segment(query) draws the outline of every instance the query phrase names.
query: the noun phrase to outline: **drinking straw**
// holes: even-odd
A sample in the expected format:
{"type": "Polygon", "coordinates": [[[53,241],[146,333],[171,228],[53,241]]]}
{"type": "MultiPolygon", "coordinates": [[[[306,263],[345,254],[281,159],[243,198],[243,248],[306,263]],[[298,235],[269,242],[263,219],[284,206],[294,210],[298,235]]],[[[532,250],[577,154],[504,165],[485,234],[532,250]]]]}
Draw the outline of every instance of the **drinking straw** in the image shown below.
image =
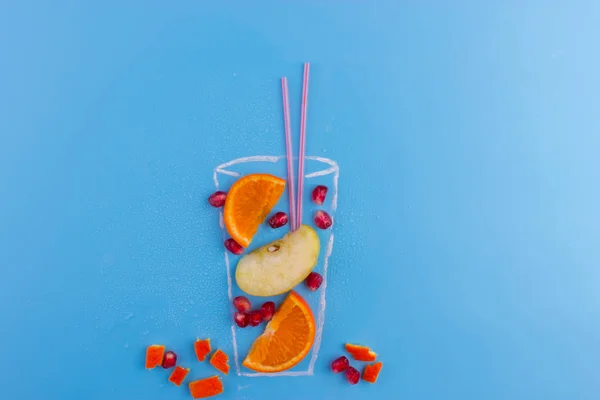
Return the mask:
{"type": "Polygon", "coordinates": [[[297,216],[296,227],[300,226],[302,222],[302,209],[304,174],[305,142],[306,144],[306,124],[308,100],[308,91],[309,79],[310,65],[308,62],[304,64],[303,85],[302,93],[301,116],[300,135],[299,158],[298,188],[297,207],[297,216]]]}
{"type": "Polygon", "coordinates": [[[290,227],[293,232],[297,229],[296,210],[294,205],[295,195],[295,186],[294,182],[295,180],[293,164],[291,131],[290,114],[287,78],[283,77],[281,80],[282,88],[283,106],[285,129],[286,153],[287,160],[288,180],[289,201],[290,215],[290,227]]]}

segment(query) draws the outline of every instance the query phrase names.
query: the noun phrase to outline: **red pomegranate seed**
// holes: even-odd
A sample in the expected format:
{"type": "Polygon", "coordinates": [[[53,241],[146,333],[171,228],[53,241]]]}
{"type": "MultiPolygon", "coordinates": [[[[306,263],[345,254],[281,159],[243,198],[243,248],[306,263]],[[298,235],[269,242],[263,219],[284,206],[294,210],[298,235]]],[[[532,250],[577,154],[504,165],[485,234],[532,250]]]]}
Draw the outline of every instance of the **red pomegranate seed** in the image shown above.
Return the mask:
{"type": "Polygon", "coordinates": [[[251,303],[246,297],[242,296],[238,296],[234,298],[233,303],[234,307],[240,312],[244,313],[248,313],[251,309],[251,303]]]}
{"type": "Polygon", "coordinates": [[[272,228],[277,228],[285,226],[288,222],[288,217],[286,213],[282,212],[277,212],[269,218],[268,223],[272,228]]]}
{"type": "Polygon", "coordinates": [[[240,245],[234,240],[234,239],[230,238],[224,242],[224,244],[227,250],[236,255],[240,255],[244,252],[244,248],[240,245]]]}
{"type": "Polygon", "coordinates": [[[331,367],[333,372],[337,374],[346,371],[346,370],[349,366],[349,361],[346,356],[341,356],[343,357],[340,357],[334,361],[332,363],[331,367]]]}
{"type": "Polygon", "coordinates": [[[261,312],[259,311],[252,311],[248,314],[249,316],[249,324],[254,327],[257,326],[263,322],[263,316],[261,312]]]}
{"type": "Polygon", "coordinates": [[[163,360],[161,365],[164,369],[168,369],[174,367],[176,364],[177,359],[177,355],[172,351],[168,351],[164,353],[163,360]]]}
{"type": "Polygon", "coordinates": [[[325,199],[328,191],[327,187],[323,185],[320,185],[315,187],[312,193],[312,199],[315,204],[319,205],[323,205],[325,199]]]}
{"type": "Polygon", "coordinates": [[[226,193],[222,191],[218,191],[209,196],[208,201],[211,206],[217,208],[223,207],[225,203],[226,199],[227,193],[226,193]]]}
{"type": "Polygon", "coordinates": [[[358,370],[353,367],[349,366],[346,370],[346,377],[349,383],[353,385],[357,384],[360,378],[360,374],[358,370]]]}
{"type": "Polygon", "coordinates": [[[328,229],[332,224],[333,223],[332,219],[328,213],[324,211],[321,210],[317,210],[314,216],[314,221],[317,227],[321,229],[328,229]]]}
{"type": "Polygon", "coordinates": [[[323,277],[318,273],[314,272],[311,272],[306,279],[305,282],[308,289],[312,291],[316,291],[321,285],[323,281],[323,277]]]}
{"type": "Polygon", "coordinates": [[[270,321],[272,318],[275,312],[275,303],[271,301],[264,303],[261,307],[261,311],[264,321],[270,321]]]}
{"type": "Polygon", "coordinates": [[[243,328],[247,327],[249,323],[249,318],[248,314],[241,312],[235,312],[234,315],[234,320],[238,327],[243,328]]]}

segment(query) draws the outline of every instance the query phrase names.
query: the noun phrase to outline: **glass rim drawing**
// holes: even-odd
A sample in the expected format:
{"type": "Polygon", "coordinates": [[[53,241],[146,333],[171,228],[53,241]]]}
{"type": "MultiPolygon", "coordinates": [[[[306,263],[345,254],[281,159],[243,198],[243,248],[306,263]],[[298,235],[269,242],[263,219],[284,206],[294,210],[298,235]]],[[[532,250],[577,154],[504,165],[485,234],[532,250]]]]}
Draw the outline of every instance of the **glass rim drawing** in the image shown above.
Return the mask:
{"type": "MultiPolygon", "coordinates": [[[[254,377],[301,376],[312,376],[314,372],[314,367],[318,357],[321,343],[325,319],[328,262],[332,252],[334,240],[334,232],[330,231],[322,263],[323,267],[322,273],[323,281],[320,289],[318,310],[315,314],[317,326],[314,343],[310,355],[310,361],[307,369],[298,371],[286,371],[274,373],[242,372],[240,365],[235,323],[231,325],[232,343],[237,376],[254,377]]],[[[234,178],[242,176],[240,172],[232,171],[230,168],[240,164],[253,163],[275,163],[288,158],[284,156],[253,156],[238,158],[219,165],[213,170],[213,179],[216,189],[219,189],[219,174],[227,175],[234,178]]],[[[333,179],[333,185],[331,189],[331,209],[333,213],[337,209],[339,169],[338,165],[333,159],[315,156],[305,156],[306,160],[314,161],[325,164],[325,168],[304,175],[305,179],[331,175],[333,179]]],[[[228,295],[230,302],[233,301],[233,282],[229,254],[224,250],[225,264],[227,275],[228,295]]],[[[224,230],[223,213],[221,209],[220,214],[220,227],[224,230]]]]}

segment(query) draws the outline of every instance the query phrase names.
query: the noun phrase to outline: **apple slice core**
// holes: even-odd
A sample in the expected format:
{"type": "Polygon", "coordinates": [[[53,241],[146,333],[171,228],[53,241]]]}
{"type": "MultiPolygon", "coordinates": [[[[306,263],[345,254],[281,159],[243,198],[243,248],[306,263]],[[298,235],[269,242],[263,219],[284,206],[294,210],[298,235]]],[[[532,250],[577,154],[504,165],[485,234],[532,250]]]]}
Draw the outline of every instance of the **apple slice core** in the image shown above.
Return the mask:
{"type": "Polygon", "coordinates": [[[320,244],[318,236],[312,227],[302,225],[294,232],[290,232],[280,239],[257,249],[241,258],[236,269],[236,280],[239,287],[245,292],[254,296],[273,296],[287,292],[300,283],[308,276],[317,263],[320,250],[320,244]]]}

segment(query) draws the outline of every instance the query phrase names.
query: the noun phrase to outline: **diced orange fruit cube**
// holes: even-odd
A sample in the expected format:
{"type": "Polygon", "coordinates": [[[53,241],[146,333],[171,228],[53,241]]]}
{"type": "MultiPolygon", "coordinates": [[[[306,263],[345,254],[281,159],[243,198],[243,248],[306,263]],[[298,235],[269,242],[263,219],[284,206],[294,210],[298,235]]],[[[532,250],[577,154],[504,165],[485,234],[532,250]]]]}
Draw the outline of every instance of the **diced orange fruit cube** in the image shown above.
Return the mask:
{"type": "Polygon", "coordinates": [[[224,352],[219,349],[213,354],[213,355],[210,360],[210,364],[212,365],[218,370],[222,372],[226,375],[228,374],[230,368],[228,364],[228,357],[224,352]]]}
{"type": "Polygon", "coordinates": [[[351,344],[346,344],[345,346],[346,350],[355,360],[360,361],[367,362],[371,362],[376,360],[377,354],[369,348],[364,346],[351,344]]]}
{"type": "Polygon", "coordinates": [[[362,379],[370,383],[374,384],[377,380],[379,374],[383,365],[380,361],[376,363],[371,365],[367,365],[364,370],[363,373],[362,379]]]}
{"type": "Polygon", "coordinates": [[[162,363],[165,351],[165,346],[155,344],[148,346],[146,353],[145,366],[148,369],[152,369],[158,366],[162,363]]]}
{"type": "Polygon", "coordinates": [[[217,375],[212,377],[203,379],[190,382],[189,385],[190,393],[194,399],[211,397],[219,394],[223,393],[223,386],[221,380],[217,375]]]}
{"type": "Polygon", "coordinates": [[[197,358],[199,362],[201,362],[205,360],[206,356],[210,353],[211,349],[210,343],[210,339],[206,339],[204,340],[196,339],[198,340],[194,343],[194,347],[197,358]]]}
{"type": "Polygon", "coordinates": [[[172,373],[169,378],[169,381],[173,383],[177,386],[180,386],[183,381],[190,370],[189,368],[185,368],[178,366],[176,366],[176,367],[172,373]]]}

